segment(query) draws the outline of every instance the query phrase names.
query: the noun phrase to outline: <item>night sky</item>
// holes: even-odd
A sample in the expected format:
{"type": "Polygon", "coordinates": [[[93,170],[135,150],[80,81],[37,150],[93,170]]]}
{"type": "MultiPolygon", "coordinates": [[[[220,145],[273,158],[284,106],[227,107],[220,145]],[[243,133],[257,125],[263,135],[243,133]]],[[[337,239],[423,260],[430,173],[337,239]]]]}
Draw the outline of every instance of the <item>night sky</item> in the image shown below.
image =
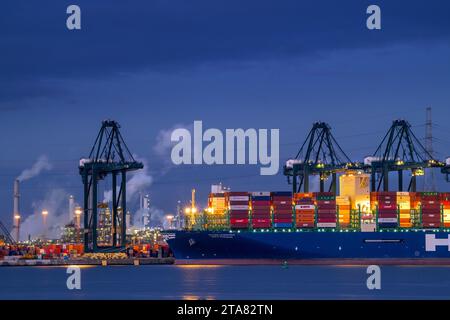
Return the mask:
{"type": "MultiPolygon", "coordinates": [[[[450,2],[446,0],[422,1],[330,1],[205,0],[187,1],[170,0],[120,1],[27,1],[3,1],[0,12],[0,147],[0,219],[9,227],[12,221],[12,187],[14,179],[41,156],[47,157],[52,168],[22,183],[21,197],[22,215],[26,217],[49,205],[60,215],[67,209],[66,195],[71,194],[81,203],[82,185],[78,170],[78,159],[88,156],[103,119],[117,120],[130,150],[146,163],[146,177],[151,180],[140,191],[149,194],[156,213],[174,212],[177,200],[189,201],[191,187],[196,187],[199,203],[204,203],[212,183],[222,182],[235,190],[290,190],[281,168],[285,160],[295,155],[315,120],[329,122],[336,138],[353,161],[373,153],[393,120],[399,118],[408,119],[418,137],[423,138],[425,133],[425,107],[432,106],[435,156],[441,160],[450,155],[450,2]],[[190,127],[194,120],[202,120],[204,128],[280,128],[280,172],[275,176],[259,176],[260,166],[174,166],[170,164],[167,134],[175,126],[190,127]],[[71,4],[80,5],[82,13],[82,30],[70,32],[66,27],[66,7],[71,4]],[[369,31],[366,27],[366,8],[371,4],[380,5],[382,14],[382,30],[369,31]]],[[[442,174],[436,172],[437,185],[443,190],[450,190],[442,174]]],[[[130,197],[130,208],[137,208],[137,196],[130,197]]],[[[104,189],[108,180],[99,186],[104,189]]]]}

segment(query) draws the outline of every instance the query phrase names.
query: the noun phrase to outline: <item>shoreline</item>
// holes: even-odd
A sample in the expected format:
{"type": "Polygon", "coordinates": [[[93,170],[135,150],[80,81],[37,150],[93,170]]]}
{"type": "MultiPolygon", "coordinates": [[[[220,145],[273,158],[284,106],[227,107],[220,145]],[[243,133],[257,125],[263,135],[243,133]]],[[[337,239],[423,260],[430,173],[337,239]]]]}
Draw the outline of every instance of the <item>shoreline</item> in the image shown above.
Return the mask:
{"type": "Polygon", "coordinates": [[[139,258],[117,259],[104,260],[96,259],[71,259],[67,260],[61,259],[44,259],[40,260],[34,259],[20,259],[7,261],[3,260],[0,260],[0,267],[28,266],[68,266],[72,265],[89,266],[98,266],[121,265],[170,265],[175,263],[175,258],[139,258]]]}

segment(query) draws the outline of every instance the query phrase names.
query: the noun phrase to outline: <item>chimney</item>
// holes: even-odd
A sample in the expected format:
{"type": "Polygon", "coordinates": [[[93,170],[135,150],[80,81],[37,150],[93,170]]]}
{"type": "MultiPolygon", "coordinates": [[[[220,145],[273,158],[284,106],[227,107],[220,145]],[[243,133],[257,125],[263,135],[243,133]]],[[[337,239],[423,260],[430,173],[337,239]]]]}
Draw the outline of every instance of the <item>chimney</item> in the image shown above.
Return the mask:
{"type": "Polygon", "coordinates": [[[20,219],[21,219],[20,215],[19,200],[20,196],[19,189],[19,181],[17,178],[14,182],[14,196],[13,221],[13,230],[14,236],[16,241],[19,242],[20,238],[20,219]]]}
{"type": "Polygon", "coordinates": [[[74,222],[75,214],[75,202],[74,197],[75,196],[71,195],[69,197],[69,223],[74,222]]]}

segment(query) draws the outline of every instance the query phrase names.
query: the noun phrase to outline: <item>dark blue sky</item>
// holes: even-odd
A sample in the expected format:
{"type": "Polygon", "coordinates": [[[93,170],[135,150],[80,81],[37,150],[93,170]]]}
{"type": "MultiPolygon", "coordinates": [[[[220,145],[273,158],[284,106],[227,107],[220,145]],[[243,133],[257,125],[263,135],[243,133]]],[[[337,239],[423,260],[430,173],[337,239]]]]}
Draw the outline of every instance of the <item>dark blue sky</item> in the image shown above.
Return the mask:
{"type": "MultiPolygon", "coordinates": [[[[450,57],[450,3],[446,1],[237,1],[231,0],[165,1],[16,1],[4,1],[0,15],[0,113],[1,117],[0,192],[0,219],[10,224],[12,208],[12,183],[22,170],[31,166],[40,155],[48,156],[54,168],[22,184],[22,210],[24,216],[31,214],[54,188],[73,194],[81,201],[81,181],[77,172],[78,159],[88,153],[103,119],[111,118],[121,122],[124,137],[132,151],[146,160],[153,184],[142,191],[150,193],[154,206],[165,211],[173,210],[177,200],[188,200],[191,187],[197,187],[200,200],[204,202],[211,183],[222,181],[236,190],[282,190],[288,188],[282,173],[272,177],[259,177],[259,166],[167,167],[167,157],[154,152],[158,133],[179,124],[189,125],[195,120],[203,120],[205,127],[230,128],[280,128],[281,160],[294,156],[314,121],[329,121],[337,140],[353,160],[360,160],[373,152],[394,118],[405,118],[411,122],[417,135],[424,137],[425,106],[433,106],[436,156],[442,159],[450,154],[450,57]],[[82,31],[66,30],[66,6],[77,3],[82,9],[82,31]],[[369,31],[366,27],[366,7],[377,3],[382,9],[382,31],[369,31]]],[[[450,189],[438,174],[439,185],[446,190],[450,189]]]]}

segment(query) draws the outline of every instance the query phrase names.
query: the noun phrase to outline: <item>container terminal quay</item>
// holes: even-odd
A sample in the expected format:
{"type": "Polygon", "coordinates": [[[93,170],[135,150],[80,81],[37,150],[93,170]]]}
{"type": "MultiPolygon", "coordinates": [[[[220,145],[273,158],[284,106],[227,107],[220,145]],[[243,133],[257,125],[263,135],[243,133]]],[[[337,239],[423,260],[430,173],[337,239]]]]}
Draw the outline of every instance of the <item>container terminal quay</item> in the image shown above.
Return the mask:
{"type": "MultiPolygon", "coordinates": [[[[315,122],[296,155],[284,164],[283,173],[287,181],[285,190],[266,190],[263,185],[257,190],[234,190],[231,181],[229,188],[220,184],[212,185],[206,207],[198,207],[194,188],[186,205],[178,205],[176,214],[165,216],[164,228],[150,228],[149,196],[140,195],[140,209],[143,213],[143,227],[132,226],[132,213],[127,208],[127,173],[144,168],[143,164],[135,159],[125,143],[118,122],[106,120],[102,124],[89,156],[81,159],[78,166],[83,194],[81,204],[77,204],[73,196],[68,199],[68,222],[57,239],[51,239],[44,234],[37,239],[25,239],[21,233],[20,180],[13,181],[13,196],[12,231],[0,221],[0,266],[85,264],[100,265],[131,264],[135,265],[160,264],[219,263],[254,264],[287,263],[318,264],[439,264],[450,265],[450,192],[435,190],[432,183],[419,188],[418,179],[430,182],[429,175],[439,172],[449,181],[450,159],[436,159],[426,137],[424,146],[406,120],[394,120],[372,155],[359,162],[351,161],[332,134],[330,125],[323,122],[315,122]],[[107,176],[111,182],[111,202],[99,201],[98,186],[107,176]],[[310,180],[315,177],[319,180],[318,190],[310,190],[310,180]]],[[[45,225],[49,212],[43,209],[41,222],[45,225]]]]}

